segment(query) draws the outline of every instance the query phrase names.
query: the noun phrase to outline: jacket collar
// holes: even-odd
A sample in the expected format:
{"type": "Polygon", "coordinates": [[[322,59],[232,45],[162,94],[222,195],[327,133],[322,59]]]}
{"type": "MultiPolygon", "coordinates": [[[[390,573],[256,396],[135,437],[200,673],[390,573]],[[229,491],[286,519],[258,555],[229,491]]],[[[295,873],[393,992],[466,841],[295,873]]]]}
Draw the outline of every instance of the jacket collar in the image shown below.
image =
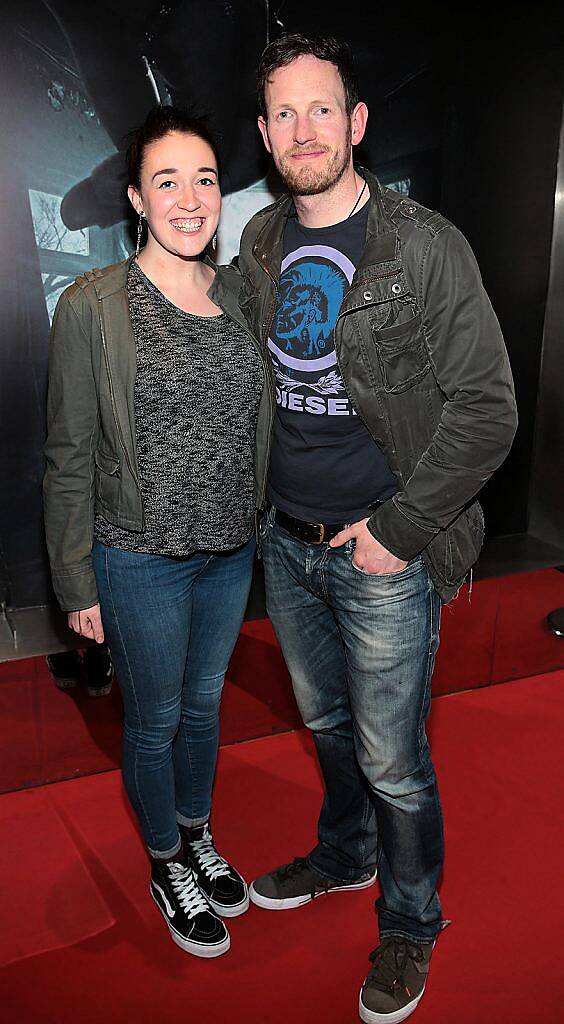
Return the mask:
{"type": "Polygon", "coordinates": [[[363,271],[375,264],[392,261],[397,258],[399,246],[399,238],[395,227],[385,209],[383,202],[382,188],[377,178],[365,169],[359,167],[359,172],[367,181],[370,191],[370,206],[368,218],[365,247],[355,275],[359,277],[363,271]]]}
{"type": "Polygon", "coordinates": [[[233,266],[217,266],[215,276],[207,293],[208,297],[242,327],[248,331],[248,325],[239,305],[239,294],[242,281],[239,271],[233,266]]]}
{"type": "Polygon", "coordinates": [[[98,299],[103,299],[125,288],[130,265],[135,257],[132,255],[121,262],[104,268],[86,272],[83,277],[87,282],[92,284],[98,299]]]}
{"type": "MultiPolygon", "coordinates": [[[[102,300],[126,288],[128,271],[136,255],[132,255],[121,262],[102,269],[86,272],[84,278],[93,285],[98,299],[102,300]]],[[[227,301],[231,305],[236,302],[239,290],[239,276],[235,268],[218,266],[206,255],[203,260],[217,272],[207,293],[212,300],[222,307],[227,301]]]]}
{"type": "Polygon", "coordinates": [[[275,205],[270,216],[260,230],[253,246],[253,254],[260,265],[276,282],[279,278],[282,257],[283,235],[286,221],[293,211],[293,201],[291,195],[283,195],[275,205]]]}
{"type": "MultiPolygon", "coordinates": [[[[392,261],[397,258],[399,242],[397,232],[384,207],[381,187],[377,178],[366,169],[359,167],[357,172],[367,180],[370,191],[370,207],[368,216],[366,244],[354,278],[360,276],[363,271],[375,264],[392,261]]],[[[293,211],[293,202],[290,195],[285,195],[275,204],[270,216],[259,232],[253,247],[253,254],[261,266],[276,282],[279,278],[282,254],[283,236],[286,221],[293,211]]]]}

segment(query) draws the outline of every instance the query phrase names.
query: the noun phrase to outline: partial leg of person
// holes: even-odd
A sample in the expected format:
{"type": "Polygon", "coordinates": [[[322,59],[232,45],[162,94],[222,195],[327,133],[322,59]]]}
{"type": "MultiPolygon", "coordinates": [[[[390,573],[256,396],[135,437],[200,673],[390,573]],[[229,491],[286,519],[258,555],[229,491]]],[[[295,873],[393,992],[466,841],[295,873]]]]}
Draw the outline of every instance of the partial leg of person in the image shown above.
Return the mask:
{"type": "Polygon", "coordinates": [[[240,874],[215,849],[209,823],[219,735],[219,709],[226,670],[241,627],[250,589],[254,560],[255,538],[233,552],[211,555],[194,583],[190,639],[184,679],[180,727],[174,743],[175,789],[177,820],[199,884],[214,911],[224,917],[238,916],[249,908],[248,888],[240,874]]]}
{"type": "Polygon", "coordinates": [[[75,688],[82,677],[83,669],[82,656],[78,650],[74,649],[69,651],[56,652],[46,656],[46,663],[50,673],[57,687],[62,690],[67,690],[75,688]]]}
{"type": "Polygon", "coordinates": [[[90,697],[101,697],[111,693],[113,677],[113,667],[110,652],[107,644],[99,644],[91,643],[84,646],[83,657],[83,677],[90,697]]]}
{"type": "Polygon", "coordinates": [[[150,891],[166,922],[174,941],[185,950],[201,956],[217,956],[229,949],[229,936],[222,922],[213,913],[198,888],[190,866],[184,862],[176,814],[172,747],[180,723],[182,693],[191,623],[194,580],[208,557],[198,555],[182,560],[120,550],[96,543],[92,552],[105,633],[111,652],[124,703],[123,775],[125,787],[137,816],[152,862],[150,891]]]}
{"type": "Polygon", "coordinates": [[[268,525],[263,546],[268,613],[278,636],[292,679],[295,695],[305,724],[313,733],[326,790],[318,825],[318,844],[308,856],[254,881],[250,897],[259,905],[269,909],[285,909],[301,905],[323,892],[369,886],[374,882],[377,845],[375,818],[369,789],[357,762],[349,700],[344,646],[328,598],[326,571],[330,552],[327,546],[307,545],[292,537],[278,525],[268,525]]]}
{"type": "Polygon", "coordinates": [[[440,801],[424,725],[429,710],[432,672],[439,636],[439,600],[421,558],[415,559],[403,571],[383,576],[363,573],[352,565],[352,544],[332,553],[329,578],[330,598],[344,643],[357,760],[372,792],[380,839],[379,876],[382,894],[377,903],[381,945],[374,955],[374,966],[362,990],[360,1012],[366,1022],[404,1020],[415,1008],[424,991],[432,946],[443,925],[437,887],[443,863],[443,833],[440,801]]]}

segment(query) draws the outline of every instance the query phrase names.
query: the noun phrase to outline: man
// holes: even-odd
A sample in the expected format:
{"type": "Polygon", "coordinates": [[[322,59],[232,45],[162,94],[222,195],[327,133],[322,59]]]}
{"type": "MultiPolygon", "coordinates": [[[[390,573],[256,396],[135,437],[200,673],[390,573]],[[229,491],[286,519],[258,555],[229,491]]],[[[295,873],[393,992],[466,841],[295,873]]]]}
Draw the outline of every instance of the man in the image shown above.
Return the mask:
{"type": "Polygon", "coordinates": [[[275,910],[296,907],[326,893],[372,886],[378,865],[381,895],[377,902],[381,943],[359,997],[362,1021],[395,1024],[411,1014],[423,994],[431,953],[444,922],[437,892],[443,857],[442,819],[436,780],[425,733],[441,603],[453,597],[480,552],[484,521],[474,496],[507,454],[517,423],[511,375],[499,326],[483,288],[474,257],[463,236],[440,215],[379,186],[372,174],[353,168],[352,149],[363,138],[368,111],[358,97],[348,52],[334,40],[293,35],[279,38],[265,49],[259,71],[262,138],[291,194],[252,218],[241,239],[242,302],[248,321],[271,351],[277,407],[271,441],[265,437],[259,454],[270,459],[262,533],[268,610],[285,655],[304,722],[313,732],[326,789],[318,827],[318,844],[309,854],[254,880],[250,896],[258,906],[275,910]]]}

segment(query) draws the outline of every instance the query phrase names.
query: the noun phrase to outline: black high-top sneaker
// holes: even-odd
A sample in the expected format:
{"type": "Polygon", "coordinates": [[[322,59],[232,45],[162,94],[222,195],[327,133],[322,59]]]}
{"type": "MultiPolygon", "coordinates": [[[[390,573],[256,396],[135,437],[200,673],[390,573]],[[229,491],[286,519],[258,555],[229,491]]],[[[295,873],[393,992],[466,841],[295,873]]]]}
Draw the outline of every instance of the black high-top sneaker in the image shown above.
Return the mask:
{"type": "Polygon", "coordinates": [[[89,696],[96,697],[107,695],[111,692],[113,677],[113,666],[108,646],[104,644],[89,646],[84,649],[83,658],[83,677],[89,696]]]}
{"type": "Polygon", "coordinates": [[[215,848],[208,823],[192,828],[181,825],[179,826],[186,853],[190,860],[198,886],[215,912],[222,917],[235,917],[245,912],[249,906],[249,898],[247,884],[237,870],[222,857],[215,848]]]}
{"type": "Polygon", "coordinates": [[[169,929],[173,941],[182,949],[197,956],[208,958],[216,957],[226,952],[230,946],[230,936],[223,922],[214,914],[197,885],[191,866],[180,861],[167,861],[151,858],[152,865],[150,887],[150,893],[162,914],[169,929]]]}
{"type": "Polygon", "coordinates": [[[50,673],[57,687],[62,690],[67,690],[75,687],[80,679],[82,671],[82,661],[81,656],[78,650],[71,650],[56,653],[46,656],[46,663],[50,673]]]}

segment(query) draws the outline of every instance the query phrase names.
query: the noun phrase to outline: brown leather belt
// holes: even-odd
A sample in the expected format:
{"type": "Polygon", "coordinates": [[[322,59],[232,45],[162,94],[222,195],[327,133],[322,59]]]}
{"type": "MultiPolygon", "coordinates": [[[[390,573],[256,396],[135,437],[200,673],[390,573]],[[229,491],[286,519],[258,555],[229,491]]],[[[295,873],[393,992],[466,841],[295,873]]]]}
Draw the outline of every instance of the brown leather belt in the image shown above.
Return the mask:
{"type": "Polygon", "coordinates": [[[319,523],[311,523],[300,520],[279,509],[274,509],[274,521],[292,535],[303,542],[316,545],[328,542],[342,530],[347,528],[347,523],[333,523],[329,524],[319,523]]]}

